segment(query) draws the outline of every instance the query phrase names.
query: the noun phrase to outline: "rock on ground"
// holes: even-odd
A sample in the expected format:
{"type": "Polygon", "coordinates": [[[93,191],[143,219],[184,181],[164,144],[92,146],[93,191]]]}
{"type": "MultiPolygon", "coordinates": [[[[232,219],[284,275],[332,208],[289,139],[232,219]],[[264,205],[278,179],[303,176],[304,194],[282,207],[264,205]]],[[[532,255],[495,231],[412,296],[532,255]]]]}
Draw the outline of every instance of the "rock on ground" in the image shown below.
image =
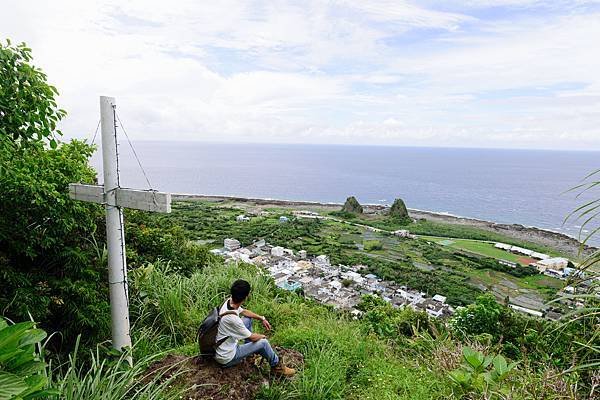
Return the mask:
{"type": "MultiPolygon", "coordinates": [[[[274,379],[285,379],[270,374],[270,369],[267,363],[259,356],[246,358],[242,363],[230,368],[223,369],[213,360],[207,360],[200,357],[188,357],[180,355],[168,355],[163,359],[151,365],[147,371],[146,380],[150,380],[160,374],[161,379],[167,379],[175,374],[179,374],[174,382],[174,386],[187,389],[182,398],[189,399],[220,400],[248,400],[253,399],[263,386],[268,386],[274,379]]],[[[287,366],[298,369],[303,365],[303,355],[299,352],[294,350],[276,347],[277,352],[287,366]]]]}

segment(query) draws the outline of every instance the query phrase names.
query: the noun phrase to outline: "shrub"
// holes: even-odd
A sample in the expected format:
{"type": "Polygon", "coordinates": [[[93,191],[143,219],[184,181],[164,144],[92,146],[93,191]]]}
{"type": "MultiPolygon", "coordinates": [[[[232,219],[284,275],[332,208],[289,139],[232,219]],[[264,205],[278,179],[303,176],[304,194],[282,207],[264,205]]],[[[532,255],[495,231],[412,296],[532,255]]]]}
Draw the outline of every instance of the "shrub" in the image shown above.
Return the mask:
{"type": "Polygon", "coordinates": [[[487,294],[477,297],[476,303],[457,309],[454,315],[449,322],[452,329],[459,337],[469,337],[481,334],[487,333],[495,335],[498,333],[500,315],[502,310],[501,305],[497,303],[494,296],[490,294],[487,294]]]}
{"type": "Polygon", "coordinates": [[[490,356],[466,347],[463,350],[463,362],[460,368],[450,372],[449,376],[454,385],[454,392],[461,397],[469,393],[474,393],[478,395],[484,395],[485,399],[492,398],[502,398],[499,394],[504,394],[509,392],[510,388],[503,385],[503,383],[517,364],[513,362],[509,364],[502,355],[490,356]]]}
{"type": "Polygon", "coordinates": [[[68,193],[68,184],[72,182],[95,183],[95,172],[87,163],[93,151],[93,147],[82,142],[73,141],[61,145],[55,149],[45,149],[41,143],[30,143],[27,147],[19,149],[11,147],[0,149],[0,155],[9,167],[8,172],[0,176],[0,279],[0,302],[7,317],[16,320],[29,319],[29,315],[48,331],[60,330],[67,341],[80,333],[92,341],[109,331],[106,273],[102,258],[102,248],[97,244],[103,242],[104,230],[102,210],[99,205],[71,200],[68,193]]]}
{"type": "MultiPolygon", "coordinates": [[[[60,131],[56,129],[58,122],[66,115],[65,111],[57,107],[55,98],[58,94],[56,88],[48,84],[46,75],[39,69],[31,64],[31,50],[23,43],[13,46],[8,39],[5,44],[0,43],[0,80],[2,84],[0,92],[0,146],[8,144],[8,140],[25,147],[28,143],[38,143],[47,138],[52,148],[57,146],[54,134],[61,135],[60,131]]],[[[0,162],[0,174],[1,176],[5,166],[0,162]]]]}
{"type": "Polygon", "coordinates": [[[383,248],[382,243],[378,240],[367,240],[363,242],[364,249],[365,251],[369,251],[382,250],[383,248]]]}
{"type": "Polygon", "coordinates": [[[173,382],[183,373],[174,367],[172,371],[158,370],[152,377],[148,377],[146,372],[149,365],[163,357],[165,353],[157,353],[136,359],[134,365],[130,366],[128,360],[130,353],[126,352],[115,354],[115,358],[103,356],[99,345],[94,352],[90,352],[89,363],[81,363],[78,359],[78,345],[69,357],[65,372],[52,376],[54,386],[58,388],[61,400],[119,400],[123,399],[142,400],[161,400],[180,399],[186,388],[172,388],[173,382]]]}
{"type": "Polygon", "coordinates": [[[433,324],[425,312],[418,312],[409,307],[395,308],[377,296],[371,295],[365,295],[361,300],[357,308],[364,312],[362,321],[368,332],[373,332],[384,339],[391,340],[398,339],[399,335],[405,337],[411,337],[416,333],[424,331],[431,331],[433,324]]]}

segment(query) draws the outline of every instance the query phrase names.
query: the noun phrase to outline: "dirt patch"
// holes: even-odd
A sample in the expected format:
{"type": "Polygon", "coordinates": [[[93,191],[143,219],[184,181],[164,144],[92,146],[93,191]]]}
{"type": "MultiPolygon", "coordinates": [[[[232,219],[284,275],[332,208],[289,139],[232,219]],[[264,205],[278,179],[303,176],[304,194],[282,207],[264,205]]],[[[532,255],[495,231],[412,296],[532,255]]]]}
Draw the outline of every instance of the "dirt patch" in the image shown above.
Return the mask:
{"type": "MultiPolygon", "coordinates": [[[[269,386],[274,380],[283,379],[270,374],[268,364],[259,356],[246,358],[242,363],[230,368],[223,368],[213,360],[207,360],[200,357],[189,357],[178,355],[169,355],[162,360],[151,365],[147,372],[147,380],[151,380],[159,374],[163,380],[178,374],[174,382],[174,386],[186,389],[184,398],[189,399],[218,400],[248,400],[253,399],[263,386],[269,386]]],[[[304,362],[302,354],[294,350],[274,347],[278,354],[286,365],[300,370],[304,362]]]]}
{"type": "Polygon", "coordinates": [[[531,264],[537,262],[538,260],[532,258],[526,257],[519,257],[518,260],[519,263],[526,266],[531,264]]]}

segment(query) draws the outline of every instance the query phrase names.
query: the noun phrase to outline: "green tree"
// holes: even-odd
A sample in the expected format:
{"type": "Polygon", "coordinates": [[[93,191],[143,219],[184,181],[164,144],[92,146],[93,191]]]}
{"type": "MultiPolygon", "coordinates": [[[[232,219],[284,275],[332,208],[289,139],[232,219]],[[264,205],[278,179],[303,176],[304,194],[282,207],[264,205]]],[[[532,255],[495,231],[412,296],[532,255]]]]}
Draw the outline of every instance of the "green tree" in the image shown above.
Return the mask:
{"type": "Polygon", "coordinates": [[[31,143],[23,148],[9,146],[2,149],[0,157],[9,168],[0,179],[0,279],[3,283],[0,287],[0,307],[6,316],[14,320],[27,320],[30,314],[50,331],[59,330],[67,336],[83,333],[89,339],[108,328],[108,306],[105,291],[105,272],[101,265],[102,248],[96,245],[96,241],[103,243],[103,229],[97,229],[98,224],[102,225],[101,206],[72,200],[68,196],[68,184],[72,182],[94,183],[95,171],[87,164],[94,148],[80,141],[74,141],[54,149],[46,149],[41,142],[31,143]]]}
{"type": "Polygon", "coordinates": [[[67,113],[63,110],[58,108],[55,97],[59,94],[55,87],[47,83],[47,77],[42,71],[31,64],[32,59],[31,50],[24,43],[14,46],[8,39],[5,44],[0,43],[0,143],[7,146],[11,141],[22,145],[32,142],[48,139],[52,149],[57,147],[56,135],[61,135],[61,131],[56,129],[57,124],[67,113]]]}
{"type": "Polygon", "coordinates": [[[82,332],[86,339],[93,340],[97,334],[108,330],[108,302],[104,290],[106,285],[105,272],[101,265],[102,249],[96,245],[97,224],[102,222],[100,206],[71,200],[68,194],[68,184],[72,182],[95,183],[96,173],[87,163],[94,150],[90,145],[77,141],[59,146],[55,138],[61,134],[55,126],[66,113],[57,107],[55,97],[59,92],[47,82],[46,74],[31,64],[31,51],[24,43],[13,47],[8,40],[6,45],[0,45],[0,279],[0,309],[9,318],[15,320],[28,320],[31,316],[49,330],[62,332],[65,338],[82,332]]]}
{"type": "Polygon", "coordinates": [[[502,306],[496,302],[495,297],[490,294],[485,294],[477,297],[476,302],[467,306],[458,309],[450,321],[450,325],[455,332],[461,337],[467,337],[482,334],[489,334],[494,335],[498,334],[500,317],[502,312],[502,306]]]}

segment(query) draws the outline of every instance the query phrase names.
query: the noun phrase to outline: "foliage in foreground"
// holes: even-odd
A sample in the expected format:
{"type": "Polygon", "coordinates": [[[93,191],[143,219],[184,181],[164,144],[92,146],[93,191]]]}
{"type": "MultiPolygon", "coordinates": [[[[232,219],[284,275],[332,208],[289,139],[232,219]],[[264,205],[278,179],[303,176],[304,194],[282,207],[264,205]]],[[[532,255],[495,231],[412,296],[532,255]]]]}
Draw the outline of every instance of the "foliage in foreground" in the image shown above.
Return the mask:
{"type": "Polygon", "coordinates": [[[504,382],[518,363],[517,362],[507,363],[506,359],[501,355],[492,356],[481,353],[466,346],[463,350],[463,361],[460,367],[450,372],[449,375],[454,385],[454,392],[461,397],[473,392],[481,394],[486,398],[499,398],[510,393],[510,387],[504,385],[504,382]]]}
{"type": "Polygon", "coordinates": [[[158,353],[138,358],[131,367],[128,362],[129,352],[124,352],[111,357],[102,353],[100,345],[88,357],[90,362],[80,362],[77,357],[79,345],[77,345],[69,358],[66,366],[56,372],[52,377],[51,383],[56,389],[61,400],[119,400],[123,399],[144,400],[165,400],[181,398],[182,390],[170,388],[180,373],[165,374],[166,371],[158,371],[153,377],[149,378],[146,373],[148,366],[163,357],[165,353],[158,353]]]}
{"type": "Polygon", "coordinates": [[[10,325],[0,316],[0,399],[21,399],[26,400],[44,397],[58,393],[57,391],[45,388],[49,385],[46,373],[46,364],[43,360],[38,347],[46,337],[44,330],[36,329],[34,322],[23,322],[10,325]]]}

